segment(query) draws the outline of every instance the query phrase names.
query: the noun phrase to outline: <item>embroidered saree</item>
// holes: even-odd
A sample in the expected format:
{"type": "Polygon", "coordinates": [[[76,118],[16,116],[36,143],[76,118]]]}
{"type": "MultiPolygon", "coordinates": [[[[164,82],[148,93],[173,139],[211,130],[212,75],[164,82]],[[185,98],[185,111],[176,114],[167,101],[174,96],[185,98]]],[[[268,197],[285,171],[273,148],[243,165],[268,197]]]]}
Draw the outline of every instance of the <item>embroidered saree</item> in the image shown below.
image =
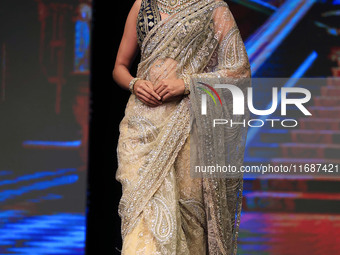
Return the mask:
{"type": "MultiPolygon", "coordinates": [[[[137,77],[156,84],[163,79],[177,79],[188,75],[191,85],[190,94],[156,107],[149,107],[141,102],[133,93],[130,97],[125,110],[125,115],[119,126],[120,134],[117,151],[118,157],[118,169],[115,177],[122,185],[123,193],[119,206],[119,214],[122,220],[122,233],[123,241],[122,254],[131,255],[135,254],[162,255],[237,254],[237,237],[242,201],[242,178],[191,178],[190,173],[190,151],[193,137],[190,132],[200,132],[201,119],[198,115],[200,92],[195,87],[195,80],[205,81],[213,79],[216,83],[223,83],[229,78],[250,77],[250,68],[245,48],[233,17],[226,2],[218,0],[202,0],[156,23],[149,31],[145,31],[145,38],[140,39],[141,53],[141,61],[138,66],[137,77]]],[[[236,164],[242,164],[245,140],[245,133],[233,128],[232,136],[228,135],[229,142],[236,143],[237,153],[232,155],[236,164]]],[[[202,152],[199,147],[205,146],[199,141],[194,141],[197,146],[197,158],[201,158],[202,152]]],[[[148,15],[158,15],[150,8],[148,15]]]]}

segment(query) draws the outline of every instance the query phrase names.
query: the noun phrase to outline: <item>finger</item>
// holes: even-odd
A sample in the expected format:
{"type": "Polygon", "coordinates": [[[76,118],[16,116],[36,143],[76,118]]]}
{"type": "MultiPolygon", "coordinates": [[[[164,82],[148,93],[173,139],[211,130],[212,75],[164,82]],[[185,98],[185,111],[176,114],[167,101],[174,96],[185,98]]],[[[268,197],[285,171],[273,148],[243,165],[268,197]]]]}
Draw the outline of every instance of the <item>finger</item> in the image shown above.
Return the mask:
{"type": "Polygon", "coordinates": [[[169,93],[167,89],[162,90],[159,94],[160,97],[161,95],[162,99],[165,95],[169,93]]]}
{"type": "Polygon", "coordinates": [[[152,88],[146,87],[145,86],[145,91],[148,93],[158,101],[162,99],[161,98],[158,93],[155,92],[152,88]]]}
{"type": "Polygon", "coordinates": [[[161,100],[158,100],[154,98],[155,97],[148,92],[146,91],[145,90],[143,95],[147,98],[148,98],[149,101],[151,101],[156,104],[159,105],[162,103],[161,100]]]}
{"type": "Polygon", "coordinates": [[[154,87],[154,91],[157,93],[159,93],[163,88],[164,86],[165,88],[165,84],[163,80],[162,80],[154,87]]]}
{"type": "Polygon", "coordinates": [[[153,87],[154,91],[156,92],[162,85],[163,84],[159,83],[153,87]]]}
{"type": "Polygon", "coordinates": [[[146,92],[152,95],[157,101],[161,103],[161,99],[162,99],[159,95],[155,90],[157,90],[154,88],[159,87],[159,85],[155,86],[149,81],[147,81],[147,87],[149,88],[145,88],[146,92]]]}
{"type": "Polygon", "coordinates": [[[146,81],[145,84],[150,88],[154,88],[154,86],[150,81],[146,81]]]}
{"type": "Polygon", "coordinates": [[[156,103],[160,102],[160,101],[156,99],[152,96],[147,91],[146,92],[144,88],[140,88],[137,90],[137,94],[140,95],[142,95],[149,99],[154,101],[156,103]]]}
{"type": "Polygon", "coordinates": [[[138,97],[143,103],[150,107],[154,107],[159,105],[158,104],[150,103],[150,101],[145,96],[141,95],[142,96],[138,97]]]}
{"type": "Polygon", "coordinates": [[[161,103],[162,102],[156,99],[146,91],[145,90],[141,90],[140,93],[142,95],[146,98],[147,98],[149,102],[153,102],[155,104],[160,105],[161,103]]]}
{"type": "Polygon", "coordinates": [[[151,89],[153,91],[155,91],[155,87],[151,82],[147,81],[146,86],[147,87],[151,89]]]}
{"type": "Polygon", "coordinates": [[[162,101],[164,101],[168,100],[171,96],[171,94],[170,93],[166,93],[163,97],[162,95],[162,101]]]}
{"type": "Polygon", "coordinates": [[[166,86],[164,85],[162,85],[157,89],[155,91],[159,96],[160,94],[160,93],[166,89],[166,86]]]}

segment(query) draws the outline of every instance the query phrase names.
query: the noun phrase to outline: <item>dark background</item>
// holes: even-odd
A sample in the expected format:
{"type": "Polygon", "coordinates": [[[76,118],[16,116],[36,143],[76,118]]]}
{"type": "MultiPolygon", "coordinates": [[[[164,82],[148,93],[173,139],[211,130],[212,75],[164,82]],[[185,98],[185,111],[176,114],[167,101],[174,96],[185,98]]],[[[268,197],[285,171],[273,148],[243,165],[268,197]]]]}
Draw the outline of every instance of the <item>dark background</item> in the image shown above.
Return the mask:
{"type": "MultiPolygon", "coordinates": [[[[116,150],[119,132],[119,123],[124,115],[124,110],[129,94],[129,92],[122,89],[114,83],[112,76],[112,72],[116,55],[123,32],[126,18],[129,11],[134,1],[121,1],[117,2],[103,1],[94,1],[93,7],[92,47],[91,78],[91,95],[90,140],[89,176],[88,197],[89,204],[87,232],[87,254],[98,254],[98,249],[105,251],[105,254],[119,254],[117,249],[121,249],[120,220],[118,213],[118,205],[121,194],[121,185],[115,179],[115,174],[117,167],[117,159],[116,150]]],[[[136,60],[133,69],[136,70],[136,60]]]]}
{"type": "MultiPolygon", "coordinates": [[[[0,254],[32,254],[37,255],[84,254],[85,220],[87,224],[86,249],[88,254],[118,254],[121,247],[120,219],[118,215],[118,204],[121,197],[121,185],[115,179],[117,164],[116,151],[120,124],[130,92],[120,88],[112,79],[112,71],[127,15],[134,1],[48,0],[5,0],[0,2],[0,185],[0,208],[0,254]],[[89,53],[88,48],[82,51],[91,42],[91,71],[87,66],[89,53]],[[88,28],[92,23],[91,41],[86,29],[78,28],[85,22],[88,28]],[[88,147],[88,118],[90,118],[90,143],[88,147]],[[86,11],[86,6],[94,11],[92,22],[90,10],[86,11]],[[86,163],[89,147],[89,165],[86,163]],[[60,146],[59,142],[72,142],[60,146]],[[89,90],[89,75],[92,79],[89,90]]],[[[340,195],[339,183],[330,178],[301,179],[261,179],[245,179],[244,205],[241,223],[239,253],[273,254],[282,249],[289,254],[337,254],[336,238],[340,232],[340,195]]],[[[290,77],[313,51],[319,56],[311,63],[305,77],[321,77],[340,76],[340,42],[339,15],[323,16],[328,11],[335,11],[340,8],[334,1],[318,1],[266,61],[256,73],[257,77],[290,77]],[[328,30],[315,25],[317,20],[337,30],[328,30]]],[[[340,99],[340,89],[326,79],[324,84],[306,84],[312,91],[314,99],[324,94],[325,98],[316,105],[312,104],[316,116],[327,120],[328,126],[316,119],[310,119],[314,125],[307,126],[300,136],[294,138],[288,130],[275,131],[262,129],[255,142],[250,145],[247,164],[272,162],[273,158],[288,160],[305,157],[312,162],[338,159],[340,148],[339,102],[331,99],[337,95],[340,99]],[[324,134],[316,131],[328,132],[327,142],[324,134]],[[311,136],[310,131],[317,133],[311,136]]],[[[253,10],[229,0],[228,4],[235,18],[244,40],[266,21],[270,13],[253,10]]],[[[262,93],[262,97],[255,97],[265,105],[270,98],[268,94],[262,93]]],[[[131,71],[134,76],[139,60],[138,56],[131,71]]],[[[290,10],[301,1],[297,0],[289,6],[290,10]]],[[[267,0],[280,6],[281,0],[267,0]]]]}

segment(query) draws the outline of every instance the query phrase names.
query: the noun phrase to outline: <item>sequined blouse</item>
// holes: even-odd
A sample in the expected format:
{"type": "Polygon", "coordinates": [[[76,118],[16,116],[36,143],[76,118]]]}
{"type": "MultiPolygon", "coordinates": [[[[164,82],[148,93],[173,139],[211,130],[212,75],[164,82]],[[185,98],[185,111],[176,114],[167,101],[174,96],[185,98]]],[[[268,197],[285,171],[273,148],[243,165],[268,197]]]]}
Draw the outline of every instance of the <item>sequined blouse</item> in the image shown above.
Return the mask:
{"type": "Polygon", "coordinates": [[[138,43],[141,48],[144,39],[149,31],[160,21],[161,21],[161,17],[157,4],[156,0],[142,0],[141,6],[138,14],[137,21],[137,33],[138,43]]]}

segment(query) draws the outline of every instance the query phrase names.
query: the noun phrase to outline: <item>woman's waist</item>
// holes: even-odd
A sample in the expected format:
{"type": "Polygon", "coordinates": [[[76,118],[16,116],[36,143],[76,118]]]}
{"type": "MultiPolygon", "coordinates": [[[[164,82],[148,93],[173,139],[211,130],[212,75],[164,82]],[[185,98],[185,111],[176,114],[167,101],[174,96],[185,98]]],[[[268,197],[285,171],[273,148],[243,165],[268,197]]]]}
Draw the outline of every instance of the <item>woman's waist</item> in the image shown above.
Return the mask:
{"type": "Polygon", "coordinates": [[[162,102],[162,104],[158,106],[152,107],[148,106],[141,101],[133,94],[132,93],[127,104],[125,112],[125,116],[128,117],[134,116],[135,117],[145,118],[159,122],[163,122],[170,117],[172,113],[176,110],[182,99],[182,97],[178,97],[178,98],[171,101],[168,101],[162,102]]]}

